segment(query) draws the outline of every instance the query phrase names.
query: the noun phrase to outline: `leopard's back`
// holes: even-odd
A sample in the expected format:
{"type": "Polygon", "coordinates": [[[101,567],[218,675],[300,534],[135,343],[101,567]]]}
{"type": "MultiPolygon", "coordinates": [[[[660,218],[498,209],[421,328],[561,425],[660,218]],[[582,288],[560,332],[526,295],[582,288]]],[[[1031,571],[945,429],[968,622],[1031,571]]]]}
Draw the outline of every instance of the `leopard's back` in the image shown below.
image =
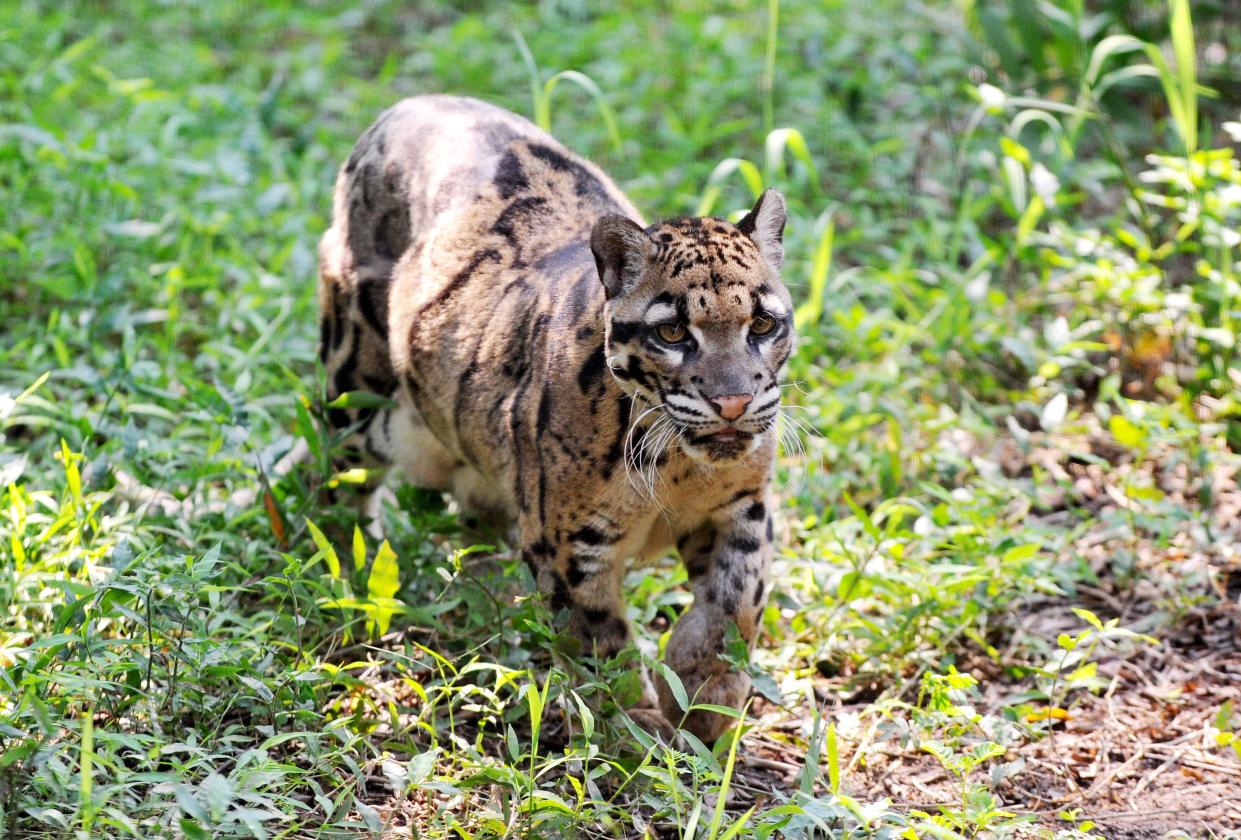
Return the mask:
{"type": "MultiPolygon", "coordinates": [[[[423,482],[450,489],[455,482],[494,487],[496,478],[515,479],[522,422],[538,413],[535,396],[545,388],[547,341],[569,341],[566,356],[598,356],[602,330],[584,335],[583,324],[597,324],[603,296],[589,248],[591,228],[602,215],[614,212],[639,221],[641,216],[602,171],[523,118],[478,100],[434,95],[406,99],[384,112],[359,140],[338,174],[333,203],[333,224],[320,242],[321,355],[328,377],[328,398],[349,391],[368,391],[406,401],[411,409],[393,416],[368,410],[334,410],[331,421],[339,427],[361,426],[353,447],[379,464],[400,460],[400,451],[417,442],[423,482]]],[[[517,501],[508,494],[483,506],[512,508],[517,501]]]]}

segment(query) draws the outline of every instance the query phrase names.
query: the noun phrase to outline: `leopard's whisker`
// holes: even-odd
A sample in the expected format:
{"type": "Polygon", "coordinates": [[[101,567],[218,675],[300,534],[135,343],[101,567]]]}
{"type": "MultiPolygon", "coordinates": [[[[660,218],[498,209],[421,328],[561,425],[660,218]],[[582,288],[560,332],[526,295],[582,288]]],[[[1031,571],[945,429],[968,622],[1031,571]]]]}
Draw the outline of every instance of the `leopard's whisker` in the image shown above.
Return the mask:
{"type": "MultiPolygon", "coordinates": [[[[623,458],[625,465],[627,481],[638,494],[648,498],[652,495],[651,491],[643,492],[643,488],[639,486],[638,480],[642,479],[638,456],[635,452],[634,439],[634,434],[645,418],[653,412],[664,407],[664,403],[660,402],[647,408],[631,421],[626,435],[623,450],[623,458]],[[637,481],[634,477],[634,472],[638,472],[637,481]]],[[[652,431],[648,429],[639,443],[638,451],[641,452],[641,443],[646,441],[652,431]]],[[[632,397],[635,403],[639,401],[646,402],[646,398],[635,393],[632,397]]],[[[657,419],[656,425],[665,417],[657,419]]]]}
{"type": "Polygon", "coordinates": [[[655,488],[656,481],[661,480],[658,468],[658,459],[665,449],[667,442],[667,434],[671,427],[671,419],[664,414],[648,432],[641,443],[639,451],[639,469],[640,475],[646,473],[646,485],[650,494],[650,498],[658,503],[655,488]]]}
{"type": "Polygon", "coordinates": [[[652,448],[653,451],[650,464],[653,477],[653,484],[657,480],[660,486],[665,486],[663,475],[659,470],[659,458],[666,453],[672,440],[676,433],[675,424],[671,420],[660,430],[660,437],[657,442],[652,448]]]}
{"type": "Polygon", "coordinates": [[[785,447],[786,453],[802,467],[799,471],[801,475],[800,485],[795,492],[803,492],[813,479],[811,467],[816,462],[821,472],[826,469],[821,448],[807,446],[808,441],[824,439],[820,433],[793,415],[782,410],[779,417],[788,423],[782,426],[782,435],[787,434],[797,443],[788,442],[785,447]]]}

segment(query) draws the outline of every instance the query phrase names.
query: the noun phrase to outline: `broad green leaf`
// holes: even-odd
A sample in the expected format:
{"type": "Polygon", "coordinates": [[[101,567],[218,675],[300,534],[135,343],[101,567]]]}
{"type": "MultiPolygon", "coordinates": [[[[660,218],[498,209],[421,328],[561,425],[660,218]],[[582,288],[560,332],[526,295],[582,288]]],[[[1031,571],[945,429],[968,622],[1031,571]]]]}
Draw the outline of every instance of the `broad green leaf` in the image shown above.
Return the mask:
{"type": "Polygon", "coordinates": [[[1143,449],[1147,436],[1145,430],[1128,420],[1123,414],[1113,414],[1109,421],[1109,429],[1115,439],[1123,446],[1133,449],[1143,449]]]}
{"type": "MultiPolygon", "coordinates": [[[[373,561],[367,583],[368,597],[379,604],[393,599],[399,589],[399,574],[396,554],[386,539],[379,548],[373,561]]],[[[389,606],[378,606],[374,611],[374,620],[381,635],[387,632],[394,610],[389,606]]]]}
{"type": "Polygon", "coordinates": [[[839,753],[836,732],[834,724],[829,724],[827,728],[826,743],[830,791],[835,795],[840,793],[841,778],[839,760],[839,753]]]}
{"type": "Polygon", "coordinates": [[[341,566],[335,548],[318,527],[311,520],[307,519],[306,524],[314,544],[324,558],[333,577],[337,579],[341,578],[341,566]]]}
{"type": "Polygon", "coordinates": [[[359,526],[355,524],[352,536],[351,557],[353,564],[353,568],[355,572],[362,570],[365,566],[366,558],[366,549],[364,536],[359,526]]]}
{"type": "Polygon", "coordinates": [[[664,680],[681,710],[688,711],[690,706],[689,699],[682,682],[678,675],[668,666],[662,662],[655,663],[657,671],[664,680]]]}
{"type": "Polygon", "coordinates": [[[342,409],[383,409],[394,408],[398,405],[393,399],[375,393],[362,391],[344,392],[327,404],[327,408],[342,409]]]}
{"type": "Polygon", "coordinates": [[[1103,624],[1096,614],[1089,610],[1083,608],[1073,607],[1072,610],[1078,617],[1098,630],[1103,630],[1103,624]]]}

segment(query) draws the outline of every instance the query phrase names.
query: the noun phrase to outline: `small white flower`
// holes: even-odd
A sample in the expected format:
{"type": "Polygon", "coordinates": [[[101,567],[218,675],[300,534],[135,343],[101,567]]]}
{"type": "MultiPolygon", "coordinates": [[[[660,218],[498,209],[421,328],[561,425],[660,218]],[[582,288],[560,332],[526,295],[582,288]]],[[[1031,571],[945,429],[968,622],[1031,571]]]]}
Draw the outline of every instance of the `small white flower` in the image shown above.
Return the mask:
{"type": "Polygon", "coordinates": [[[979,85],[977,89],[982,104],[988,111],[995,111],[1001,109],[1006,101],[1006,96],[1004,92],[998,88],[988,83],[984,83],[979,85]]]}
{"type": "Polygon", "coordinates": [[[1190,308],[1192,304],[1192,300],[1188,294],[1177,292],[1166,294],[1164,301],[1165,307],[1173,312],[1187,312],[1190,308]]]}
{"type": "Polygon", "coordinates": [[[1221,203],[1227,207],[1241,205],[1241,184],[1229,184],[1216,192],[1216,196],[1221,203]]]}
{"type": "Polygon", "coordinates": [[[965,288],[965,294],[968,300],[973,303],[980,303],[985,297],[988,290],[991,277],[991,272],[984,271],[968,283],[965,288]]]}
{"type": "Polygon", "coordinates": [[[1055,206],[1057,193],[1060,187],[1060,183],[1057,177],[1041,163],[1035,163],[1030,174],[1030,182],[1035,192],[1042,200],[1045,206],[1049,208],[1055,206]]]}

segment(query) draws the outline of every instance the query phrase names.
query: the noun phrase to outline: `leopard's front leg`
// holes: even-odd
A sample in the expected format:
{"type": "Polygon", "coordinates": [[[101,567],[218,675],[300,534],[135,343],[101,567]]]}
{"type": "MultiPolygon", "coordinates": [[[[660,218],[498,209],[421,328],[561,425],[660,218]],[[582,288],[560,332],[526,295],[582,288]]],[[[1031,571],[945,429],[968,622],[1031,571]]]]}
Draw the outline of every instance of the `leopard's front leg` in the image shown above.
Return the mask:
{"type": "Polygon", "coordinates": [[[628,644],[630,635],[621,588],[624,567],[623,558],[618,555],[617,544],[623,536],[610,519],[597,515],[588,520],[556,529],[561,539],[554,540],[550,534],[523,529],[523,557],[535,578],[538,587],[554,611],[568,610],[566,631],[581,641],[583,655],[609,659],[628,644]]]}
{"type": "MultiPolygon", "coordinates": [[[[677,621],[666,647],[665,662],[681,679],[691,703],[703,703],[740,708],[748,697],[751,681],[748,675],[735,670],[721,659],[728,625],[734,623],[747,645],[753,644],[768,593],[768,572],[773,554],[770,494],[760,490],[738,497],[715,513],[708,521],[679,539],[678,548],[686,565],[695,602],[677,621]]],[[[734,722],[726,715],[697,709],[686,716],[665,682],[661,679],[656,681],[662,711],[674,723],[685,717],[681,726],[710,744],[734,722]]]]}

